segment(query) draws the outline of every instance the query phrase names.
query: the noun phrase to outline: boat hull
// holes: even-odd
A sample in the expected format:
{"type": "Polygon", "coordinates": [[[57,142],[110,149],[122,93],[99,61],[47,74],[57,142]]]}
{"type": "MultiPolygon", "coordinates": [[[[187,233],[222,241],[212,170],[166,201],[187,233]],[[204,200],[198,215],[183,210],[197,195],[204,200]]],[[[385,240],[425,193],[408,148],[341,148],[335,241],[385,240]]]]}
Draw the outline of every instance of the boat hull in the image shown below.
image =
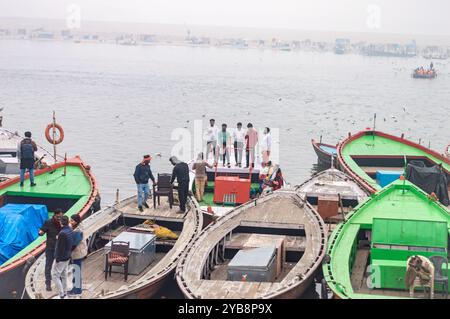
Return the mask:
{"type": "MultiPolygon", "coordinates": [[[[423,152],[423,155],[417,156],[407,155],[408,159],[421,159],[427,156],[433,157],[438,160],[448,164],[450,164],[450,160],[441,154],[438,153],[423,146],[403,138],[377,131],[367,130],[356,133],[353,135],[350,134],[346,139],[339,143],[337,150],[337,162],[338,168],[351,177],[362,187],[370,193],[374,193],[378,191],[376,187],[354,171],[351,166],[346,160],[343,150],[348,144],[364,136],[364,135],[375,134],[375,136],[379,136],[417,149],[423,152]]],[[[374,155],[366,155],[352,154],[352,156],[358,155],[357,157],[377,160],[381,160],[387,156],[391,159],[403,160],[404,155],[395,155],[383,154],[386,156],[374,155]]],[[[447,172],[448,175],[450,172],[447,172]]]]}
{"type": "MultiPolygon", "coordinates": [[[[26,274],[31,265],[45,252],[45,242],[43,242],[26,255],[1,268],[0,266],[0,298],[7,299],[21,298],[25,283],[26,274]]],[[[97,184],[93,175],[84,163],[77,156],[76,158],[65,163],[57,163],[48,168],[36,171],[36,176],[50,172],[66,165],[73,165],[81,167],[85,174],[90,181],[92,187],[90,197],[86,204],[81,211],[78,212],[83,219],[88,217],[93,210],[98,210],[99,206],[99,200],[97,184]]],[[[0,188],[3,189],[17,183],[19,178],[17,177],[0,184],[0,188]]]]}
{"type": "Polygon", "coordinates": [[[333,155],[330,153],[323,150],[323,149],[319,147],[322,145],[333,148],[336,147],[328,144],[319,143],[317,142],[313,139],[311,142],[314,150],[318,158],[318,163],[321,164],[331,166],[332,160],[333,155]]]}

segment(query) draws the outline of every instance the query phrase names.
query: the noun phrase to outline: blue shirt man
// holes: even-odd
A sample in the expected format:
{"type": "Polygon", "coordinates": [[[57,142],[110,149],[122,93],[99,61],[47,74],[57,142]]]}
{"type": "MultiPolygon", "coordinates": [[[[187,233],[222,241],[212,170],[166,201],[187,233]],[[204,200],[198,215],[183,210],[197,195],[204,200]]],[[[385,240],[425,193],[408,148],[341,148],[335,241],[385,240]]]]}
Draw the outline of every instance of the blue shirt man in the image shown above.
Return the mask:
{"type": "Polygon", "coordinates": [[[134,176],[135,181],[137,185],[138,196],[138,207],[139,211],[143,212],[143,206],[149,209],[149,207],[146,201],[150,194],[149,179],[151,179],[153,183],[155,183],[155,179],[153,175],[150,167],[150,163],[152,158],[150,155],[145,155],[142,162],[137,165],[135,169],[134,176]]]}

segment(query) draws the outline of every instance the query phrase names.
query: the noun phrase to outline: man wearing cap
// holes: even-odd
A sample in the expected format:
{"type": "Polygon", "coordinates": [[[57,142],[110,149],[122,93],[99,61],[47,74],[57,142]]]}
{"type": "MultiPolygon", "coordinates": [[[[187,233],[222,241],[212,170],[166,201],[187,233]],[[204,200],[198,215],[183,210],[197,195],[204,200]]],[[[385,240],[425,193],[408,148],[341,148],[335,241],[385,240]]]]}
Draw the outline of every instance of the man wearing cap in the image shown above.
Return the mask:
{"type": "Polygon", "coordinates": [[[135,169],[134,176],[135,181],[137,185],[138,195],[138,207],[139,211],[143,212],[143,206],[149,209],[149,207],[146,201],[150,194],[150,188],[148,182],[150,178],[154,184],[155,183],[155,179],[152,173],[150,166],[150,162],[152,158],[150,155],[145,155],[142,162],[137,165],[135,169]]]}

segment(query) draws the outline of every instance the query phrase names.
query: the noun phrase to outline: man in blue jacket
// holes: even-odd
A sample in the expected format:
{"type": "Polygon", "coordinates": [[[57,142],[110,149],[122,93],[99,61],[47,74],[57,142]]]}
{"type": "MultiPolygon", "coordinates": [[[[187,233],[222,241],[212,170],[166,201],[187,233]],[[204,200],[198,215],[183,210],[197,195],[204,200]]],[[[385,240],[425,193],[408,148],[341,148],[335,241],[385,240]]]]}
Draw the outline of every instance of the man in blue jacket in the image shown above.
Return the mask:
{"type": "Polygon", "coordinates": [[[71,227],[69,224],[69,218],[66,216],[61,216],[61,222],[62,228],[57,237],[55,252],[55,259],[52,270],[52,274],[53,280],[55,284],[59,295],[61,299],[65,298],[67,294],[67,272],[72,251],[73,241],[73,232],[71,227]]]}
{"type": "Polygon", "coordinates": [[[149,179],[151,179],[153,183],[155,183],[155,179],[153,175],[150,167],[150,163],[152,158],[150,155],[145,155],[142,162],[137,165],[135,169],[134,176],[135,181],[137,185],[138,196],[138,207],[139,211],[143,212],[143,206],[149,209],[149,207],[146,201],[150,194],[149,179]]]}

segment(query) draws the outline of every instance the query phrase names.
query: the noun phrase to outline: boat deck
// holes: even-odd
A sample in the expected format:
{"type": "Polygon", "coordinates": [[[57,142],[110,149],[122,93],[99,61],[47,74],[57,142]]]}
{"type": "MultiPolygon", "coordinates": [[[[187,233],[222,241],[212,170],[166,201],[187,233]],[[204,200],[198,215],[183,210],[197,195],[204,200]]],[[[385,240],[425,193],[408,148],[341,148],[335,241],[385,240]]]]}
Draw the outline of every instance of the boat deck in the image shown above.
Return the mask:
{"type": "Polygon", "coordinates": [[[242,298],[249,299],[258,298],[282,290],[290,284],[299,289],[300,283],[298,275],[303,276],[305,281],[310,275],[309,271],[314,267],[321,242],[321,232],[311,215],[314,214],[313,210],[296,201],[293,196],[286,196],[288,192],[279,194],[275,193],[259,200],[256,204],[247,204],[242,206],[223,217],[224,221],[218,220],[204,232],[191,248],[191,253],[185,256],[181,262],[182,266],[177,269],[178,280],[189,289],[192,298],[242,298]],[[263,241],[267,246],[267,241],[263,236],[271,236],[276,237],[271,242],[278,242],[279,237],[284,239],[285,249],[301,251],[302,255],[300,260],[294,264],[290,264],[283,261],[284,270],[275,282],[251,282],[229,281],[225,280],[228,260],[215,265],[211,275],[211,279],[201,279],[206,260],[211,257],[210,253],[221,240],[225,239],[225,248],[243,248],[264,246],[263,241]],[[270,228],[277,229],[294,229],[304,231],[305,236],[287,236],[276,232],[270,233],[270,228]],[[236,228],[240,226],[255,229],[260,228],[265,230],[263,234],[251,231],[239,232],[236,228]]]}
{"type": "MultiPolygon", "coordinates": [[[[104,265],[105,257],[103,249],[101,249],[88,257],[82,267],[83,288],[82,295],[77,298],[89,299],[99,297],[106,293],[119,290],[123,286],[133,284],[147,272],[164,257],[165,254],[161,253],[157,253],[154,261],[139,275],[129,275],[126,283],[124,280],[124,274],[112,272],[111,277],[108,277],[106,282],[104,276],[104,265]]],[[[53,282],[52,283],[52,291],[48,293],[45,289],[45,279],[41,277],[35,281],[35,285],[41,295],[36,298],[47,299],[58,298],[57,291],[53,282]]],[[[72,286],[72,276],[70,273],[68,278],[69,290],[72,286]]]]}
{"type": "MultiPolygon", "coordinates": [[[[183,226],[172,230],[180,237],[176,240],[162,239],[156,239],[156,258],[138,275],[130,275],[125,283],[123,273],[114,273],[104,281],[104,263],[105,257],[103,247],[87,256],[83,265],[83,293],[81,298],[122,298],[130,295],[136,298],[143,298],[156,292],[158,283],[166,278],[175,268],[178,258],[185,249],[187,244],[200,229],[201,215],[194,203],[187,202],[192,207],[187,214],[176,214],[177,206],[169,209],[167,199],[161,199],[161,205],[156,210],[152,207],[142,213],[137,211],[136,196],[124,200],[112,207],[96,213],[85,220],[85,236],[89,237],[97,231],[103,232],[98,235],[106,242],[112,240],[124,231],[145,231],[141,229],[137,229],[136,222],[129,226],[125,226],[130,218],[142,222],[147,219],[160,220],[168,220],[172,222],[179,222],[183,226]],[[103,227],[109,225],[116,220],[123,220],[124,225],[106,231],[103,227]],[[145,288],[146,292],[140,293],[145,288]]],[[[42,254],[28,272],[26,282],[28,295],[32,298],[51,298],[55,296],[56,290],[50,293],[45,292],[44,274],[45,258],[42,254]]]]}
{"type": "MultiPolygon", "coordinates": [[[[118,209],[123,213],[123,215],[126,217],[141,219],[145,220],[150,218],[160,220],[174,221],[178,221],[182,220],[185,216],[185,214],[177,213],[179,210],[179,206],[175,203],[170,210],[169,202],[167,197],[161,197],[160,201],[161,205],[157,205],[155,210],[153,204],[153,198],[150,198],[147,202],[150,208],[144,208],[144,212],[140,212],[136,200],[128,203],[128,204],[118,209]]],[[[187,209],[189,212],[189,206],[187,203],[187,209]]],[[[176,190],[173,192],[176,193],[176,190]]]]}

